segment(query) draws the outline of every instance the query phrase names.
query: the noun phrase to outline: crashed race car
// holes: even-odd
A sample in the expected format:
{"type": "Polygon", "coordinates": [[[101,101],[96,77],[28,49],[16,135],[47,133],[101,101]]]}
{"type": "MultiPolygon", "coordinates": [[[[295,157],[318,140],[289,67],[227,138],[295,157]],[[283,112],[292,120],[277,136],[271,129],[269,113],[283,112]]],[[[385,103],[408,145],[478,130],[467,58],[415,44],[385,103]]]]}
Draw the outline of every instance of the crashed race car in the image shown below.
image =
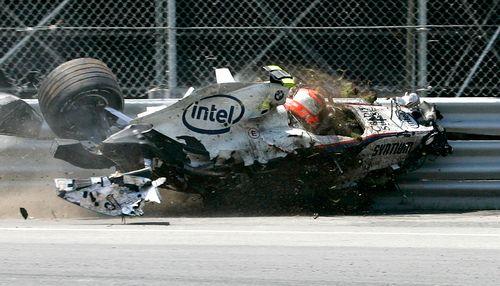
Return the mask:
{"type": "Polygon", "coordinates": [[[394,176],[414,167],[428,154],[445,156],[451,152],[444,129],[438,125],[439,113],[434,106],[420,100],[415,93],[392,99],[390,106],[368,103],[360,99],[336,99],[305,86],[297,87],[292,76],[277,66],[264,67],[270,80],[261,82],[236,82],[228,69],[216,69],[217,83],[196,90],[190,89],[182,99],[171,105],[152,108],[132,119],[122,113],[124,102],[115,77],[107,66],[99,60],[84,58],[66,62],[52,71],[42,83],[39,90],[40,109],[52,130],[59,138],[54,156],[79,167],[95,169],[115,167],[116,171],[113,175],[80,179],[55,178],[58,196],[70,202],[101,214],[135,216],[142,215],[145,202],[160,202],[159,187],[176,191],[200,194],[206,204],[219,203],[237,193],[250,198],[254,191],[270,195],[258,198],[263,201],[274,195],[310,196],[324,204],[329,204],[328,194],[357,187],[382,185],[392,181],[394,176]]]}

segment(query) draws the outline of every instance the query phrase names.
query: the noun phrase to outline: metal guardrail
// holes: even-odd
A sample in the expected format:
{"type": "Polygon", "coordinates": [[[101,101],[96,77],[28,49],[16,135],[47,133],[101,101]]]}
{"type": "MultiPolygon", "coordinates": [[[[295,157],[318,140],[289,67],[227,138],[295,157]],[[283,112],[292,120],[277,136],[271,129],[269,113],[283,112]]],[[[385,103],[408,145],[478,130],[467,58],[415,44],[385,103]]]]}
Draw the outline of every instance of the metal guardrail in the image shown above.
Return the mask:
{"type": "Polygon", "coordinates": [[[448,157],[440,157],[433,160],[429,160],[420,168],[400,178],[399,180],[406,190],[416,192],[435,189],[437,193],[442,192],[459,191],[463,194],[468,194],[473,195],[483,191],[496,191],[495,195],[500,195],[500,141],[496,140],[489,141],[485,140],[473,140],[471,141],[451,141],[450,143],[454,149],[454,153],[448,157]]]}
{"type": "Polygon", "coordinates": [[[447,157],[427,158],[426,162],[418,169],[396,179],[402,193],[386,193],[376,197],[374,201],[373,208],[380,211],[411,210],[466,210],[489,209],[500,209],[500,140],[472,140],[468,141],[449,141],[454,149],[453,154],[447,157]]]}
{"type": "Polygon", "coordinates": [[[454,151],[452,155],[448,157],[438,157],[434,159],[428,158],[426,163],[420,168],[414,171],[410,174],[404,177],[406,181],[419,179],[420,180],[455,180],[459,181],[470,180],[500,180],[500,141],[478,140],[472,140],[470,141],[451,141],[454,151]]]}
{"type": "MultiPolygon", "coordinates": [[[[421,100],[426,101],[430,103],[435,104],[444,117],[440,124],[444,126],[448,132],[452,132],[479,135],[500,135],[500,98],[472,98],[421,98],[421,100]]],[[[376,102],[383,104],[390,104],[390,101],[386,99],[380,99],[376,102]]]]}
{"type": "MultiPolygon", "coordinates": [[[[500,209],[500,140],[472,140],[470,141],[450,141],[455,153],[447,157],[428,158],[421,168],[398,178],[398,183],[402,192],[382,194],[375,197],[373,208],[380,211],[409,210],[449,210],[500,209]]],[[[26,139],[4,136],[0,136],[0,190],[21,182],[26,185],[30,181],[44,181],[43,188],[49,188],[51,179],[46,174],[53,176],[63,176],[67,174],[74,176],[84,176],[90,173],[100,173],[106,170],[85,170],[74,167],[66,163],[52,158],[50,154],[50,147],[52,143],[50,132],[46,129],[44,139],[26,139]]],[[[500,99],[494,98],[424,98],[428,102],[436,104],[444,116],[443,124],[450,132],[461,132],[469,134],[500,135],[500,99]]],[[[147,100],[126,100],[125,113],[132,116],[145,111],[147,106],[169,105],[175,103],[176,99],[149,99],[147,100]]],[[[37,102],[30,99],[29,103],[37,109],[37,102]]],[[[380,104],[388,104],[389,100],[380,100],[380,104]]]]}

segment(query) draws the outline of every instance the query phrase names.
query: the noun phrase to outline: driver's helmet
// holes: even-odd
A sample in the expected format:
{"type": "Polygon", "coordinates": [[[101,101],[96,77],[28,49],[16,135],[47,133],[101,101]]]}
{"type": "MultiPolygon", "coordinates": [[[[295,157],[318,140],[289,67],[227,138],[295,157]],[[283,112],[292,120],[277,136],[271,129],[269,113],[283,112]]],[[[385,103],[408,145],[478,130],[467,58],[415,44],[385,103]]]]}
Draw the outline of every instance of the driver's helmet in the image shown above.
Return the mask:
{"type": "Polygon", "coordinates": [[[285,104],[285,108],[301,121],[308,124],[313,128],[317,126],[320,122],[320,115],[321,111],[325,108],[326,104],[323,98],[316,90],[305,88],[301,88],[291,97],[287,98],[285,104]]]}

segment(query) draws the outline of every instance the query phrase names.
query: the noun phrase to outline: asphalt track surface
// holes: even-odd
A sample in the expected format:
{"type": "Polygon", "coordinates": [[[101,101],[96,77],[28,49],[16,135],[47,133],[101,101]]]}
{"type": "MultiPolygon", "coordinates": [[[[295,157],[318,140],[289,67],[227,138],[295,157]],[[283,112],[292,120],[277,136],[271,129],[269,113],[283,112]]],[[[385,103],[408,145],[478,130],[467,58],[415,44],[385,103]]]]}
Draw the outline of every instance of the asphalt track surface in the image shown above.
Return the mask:
{"type": "Polygon", "coordinates": [[[128,219],[125,225],[118,219],[49,220],[19,219],[0,220],[0,285],[500,285],[500,211],[460,214],[400,215],[366,216],[306,217],[210,218],[142,218],[128,219]]]}

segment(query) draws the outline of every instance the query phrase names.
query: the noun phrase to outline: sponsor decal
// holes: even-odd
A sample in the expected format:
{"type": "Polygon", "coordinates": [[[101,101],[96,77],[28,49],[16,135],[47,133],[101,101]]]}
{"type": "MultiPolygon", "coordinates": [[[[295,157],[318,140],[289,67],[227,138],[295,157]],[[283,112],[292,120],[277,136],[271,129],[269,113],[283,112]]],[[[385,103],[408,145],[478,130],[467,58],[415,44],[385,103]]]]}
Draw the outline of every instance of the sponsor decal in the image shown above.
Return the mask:
{"type": "Polygon", "coordinates": [[[362,108],[361,106],[357,108],[361,111],[364,118],[373,129],[376,132],[385,130],[386,131],[390,130],[390,128],[387,122],[384,117],[381,116],[375,108],[363,107],[362,108]]]}
{"type": "Polygon", "coordinates": [[[260,137],[260,133],[257,129],[253,128],[249,128],[247,133],[250,138],[255,139],[259,138],[260,137]]]}
{"type": "Polygon", "coordinates": [[[398,115],[399,119],[407,124],[411,127],[418,128],[419,126],[417,122],[415,121],[411,115],[405,112],[400,111],[398,115]]]}
{"type": "Polygon", "coordinates": [[[111,211],[116,209],[116,206],[109,202],[105,202],[104,206],[106,209],[111,211]]]}
{"type": "Polygon", "coordinates": [[[219,94],[206,97],[189,105],[184,111],[182,117],[183,124],[189,129],[195,132],[203,134],[222,134],[230,131],[230,127],[240,121],[244,114],[245,109],[242,103],[238,98],[228,95],[219,94]]]}
{"type": "Polygon", "coordinates": [[[412,142],[401,142],[397,143],[389,143],[376,145],[374,148],[372,156],[389,155],[405,154],[409,153],[414,143],[412,142]]]}
{"type": "Polygon", "coordinates": [[[278,90],[274,95],[274,99],[277,101],[279,101],[283,99],[285,95],[284,91],[282,90],[278,90]]]}

